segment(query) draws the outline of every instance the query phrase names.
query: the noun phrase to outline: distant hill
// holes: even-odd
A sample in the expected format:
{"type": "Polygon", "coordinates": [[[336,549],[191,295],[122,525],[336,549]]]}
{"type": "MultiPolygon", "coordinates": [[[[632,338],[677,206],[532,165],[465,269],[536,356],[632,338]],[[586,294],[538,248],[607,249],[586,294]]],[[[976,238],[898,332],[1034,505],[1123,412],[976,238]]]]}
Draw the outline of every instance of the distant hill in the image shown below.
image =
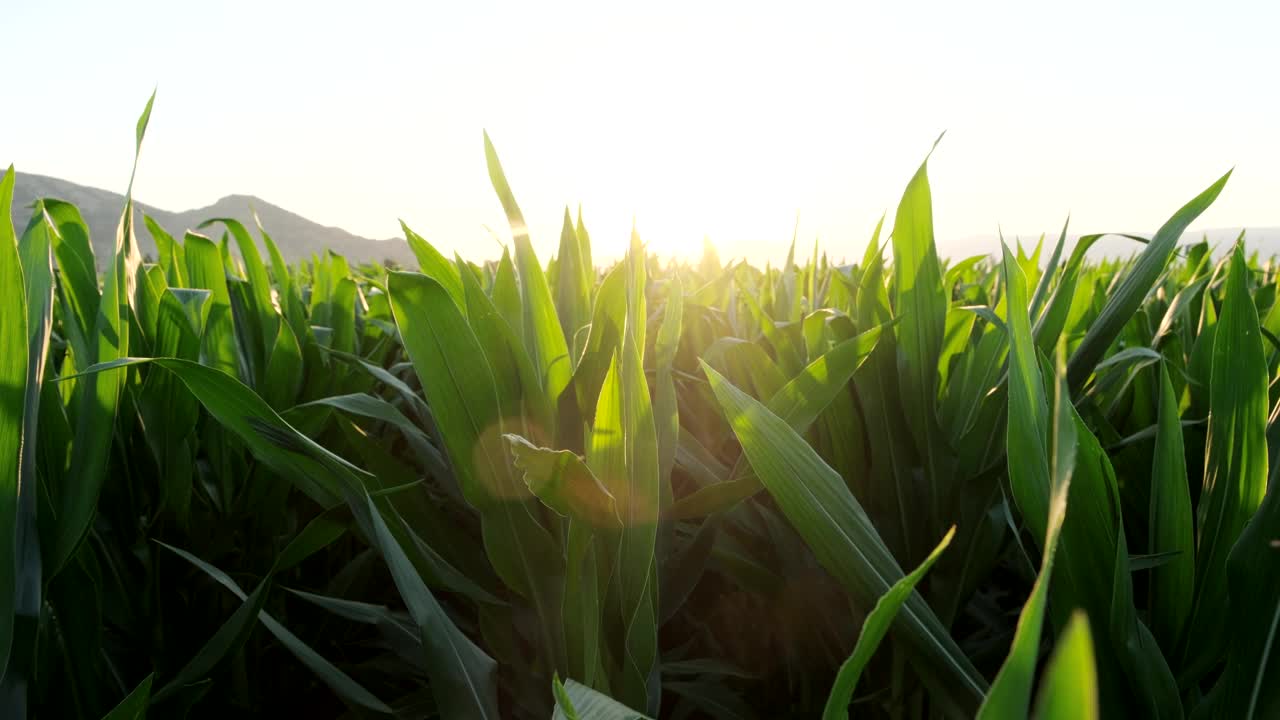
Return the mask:
{"type": "MultiPolygon", "coordinates": [[[[339,228],[324,226],[256,197],[245,195],[229,195],[206,207],[177,212],[160,209],[137,201],[134,207],[149,216],[168,232],[179,238],[188,230],[195,230],[200,223],[213,218],[235,218],[257,235],[251,212],[255,211],[287,262],[293,263],[330,249],[354,262],[393,260],[408,267],[416,267],[416,261],[404,239],[374,240],[355,235],[339,228]]],[[[124,202],[121,194],[46,176],[17,172],[13,208],[15,228],[21,233],[30,217],[30,208],[36,199],[46,197],[60,199],[77,205],[89,229],[93,248],[100,267],[113,251],[115,236],[124,202]]],[[[156,258],[156,245],[139,214],[135,219],[135,233],[142,253],[156,258]]],[[[198,232],[220,239],[222,226],[214,226],[198,232]]]]}

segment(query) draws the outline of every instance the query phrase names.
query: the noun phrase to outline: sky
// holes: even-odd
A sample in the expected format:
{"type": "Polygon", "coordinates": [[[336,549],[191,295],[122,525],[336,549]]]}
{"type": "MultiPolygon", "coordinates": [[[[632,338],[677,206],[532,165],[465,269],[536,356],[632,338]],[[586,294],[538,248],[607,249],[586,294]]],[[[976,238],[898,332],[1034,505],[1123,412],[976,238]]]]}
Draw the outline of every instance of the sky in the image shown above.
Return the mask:
{"type": "Polygon", "coordinates": [[[252,194],[324,224],[376,239],[398,236],[400,218],[443,250],[477,260],[494,257],[511,235],[485,170],[482,130],[490,132],[543,260],[555,252],[564,208],[581,206],[600,259],[623,249],[633,222],[650,248],[665,255],[696,256],[707,236],[725,257],[781,260],[794,232],[806,248],[816,239],[835,257],[858,258],[880,215],[892,215],[903,188],[941,131],[947,134],[928,163],[940,252],[978,235],[1032,236],[1058,230],[1069,212],[1076,232],[1150,231],[1229,168],[1237,168],[1223,195],[1194,227],[1280,226],[1280,57],[1275,44],[1280,2],[720,3],[654,0],[625,7],[595,2],[49,2],[3,0],[6,105],[0,108],[0,163],[122,193],[131,166],[133,124],[154,87],[158,93],[134,188],[139,200],[174,211],[207,205],[230,193],[252,194]]]}

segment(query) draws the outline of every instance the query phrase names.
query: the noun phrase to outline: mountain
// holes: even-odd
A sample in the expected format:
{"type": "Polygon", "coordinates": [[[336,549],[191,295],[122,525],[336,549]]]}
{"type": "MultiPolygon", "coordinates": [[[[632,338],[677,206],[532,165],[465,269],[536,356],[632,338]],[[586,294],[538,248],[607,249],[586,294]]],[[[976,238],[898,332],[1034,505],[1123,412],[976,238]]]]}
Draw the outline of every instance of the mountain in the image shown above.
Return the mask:
{"type": "MultiPolygon", "coordinates": [[[[355,235],[339,228],[324,226],[256,197],[244,195],[229,195],[206,207],[178,212],[168,211],[135,201],[135,209],[149,216],[168,232],[179,238],[189,229],[219,239],[223,230],[221,225],[195,230],[200,223],[213,218],[232,218],[241,222],[257,236],[252,214],[254,210],[287,262],[293,263],[329,249],[353,262],[394,260],[404,266],[416,267],[416,260],[404,239],[374,240],[355,235]]],[[[100,268],[112,252],[124,201],[120,194],[51,177],[20,172],[16,174],[13,208],[15,229],[20,233],[29,220],[30,208],[37,198],[52,197],[76,204],[89,228],[92,245],[100,268]]],[[[142,254],[156,257],[155,243],[139,214],[135,218],[135,233],[142,254]]]]}

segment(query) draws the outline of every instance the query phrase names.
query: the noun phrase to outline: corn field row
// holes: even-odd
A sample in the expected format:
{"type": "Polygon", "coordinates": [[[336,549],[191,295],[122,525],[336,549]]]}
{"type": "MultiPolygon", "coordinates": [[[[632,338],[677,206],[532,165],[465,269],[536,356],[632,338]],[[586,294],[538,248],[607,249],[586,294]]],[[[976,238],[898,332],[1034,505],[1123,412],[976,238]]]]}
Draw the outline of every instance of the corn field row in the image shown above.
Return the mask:
{"type": "MultiPolygon", "coordinates": [[[[937,255],[926,161],[908,184],[890,225],[874,228],[857,263],[837,264],[817,246],[774,267],[721,262],[710,249],[699,264],[659,262],[634,234],[624,260],[598,268],[582,215],[566,213],[557,254],[545,264],[536,257],[514,194],[486,135],[488,172],[511,225],[511,251],[484,265],[449,257],[406,226],[416,272],[352,265],[334,253],[288,266],[264,228],[216,218],[178,238],[134,211],[130,193],[103,276],[77,208],[54,198],[12,209],[13,168],[0,180],[0,556],[0,713],[7,718],[269,717],[417,718],[1280,717],[1280,505],[1272,478],[1280,448],[1280,316],[1276,268],[1243,250],[1178,242],[1224,188],[1226,175],[1185,205],[1125,260],[1090,260],[1091,234],[1067,249],[1068,229],[1027,249],[948,262],[937,255]],[[141,262],[135,218],[158,243],[157,263],[141,262]]],[[[136,128],[140,150],[151,103],[136,128]]]]}

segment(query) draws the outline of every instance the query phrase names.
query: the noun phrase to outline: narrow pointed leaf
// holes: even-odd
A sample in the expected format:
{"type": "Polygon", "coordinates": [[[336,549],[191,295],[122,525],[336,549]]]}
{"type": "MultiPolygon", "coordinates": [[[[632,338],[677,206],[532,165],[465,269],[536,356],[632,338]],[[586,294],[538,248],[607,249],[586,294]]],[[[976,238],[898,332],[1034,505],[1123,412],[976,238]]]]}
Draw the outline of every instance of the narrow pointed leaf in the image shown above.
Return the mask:
{"type": "Polygon", "coordinates": [[[872,611],[865,619],[852,653],[840,667],[833,687],[828,697],[823,714],[823,720],[838,720],[848,717],[847,709],[852,700],[859,678],[902,606],[920,581],[948,546],[956,533],[953,526],[922,564],[894,584],[892,588],[878,600],[872,611]]]}
{"type": "MultiPolygon", "coordinates": [[[[784,421],[755,400],[728,383],[704,362],[702,366],[730,423],[756,473],[784,513],[821,562],[857,601],[870,607],[904,575],[860,504],[849,492],[843,480],[784,421]]],[[[973,713],[985,693],[986,684],[921,597],[914,593],[907,601],[895,622],[895,632],[911,652],[919,671],[938,697],[960,712],[973,713]]]]}
{"type": "Polygon", "coordinates": [[[1087,616],[1081,612],[1076,612],[1059,638],[1053,655],[1049,661],[1041,688],[1037,698],[1034,716],[1037,720],[1097,720],[1100,716],[1096,671],[1094,661],[1094,650],[1087,616]]]}

